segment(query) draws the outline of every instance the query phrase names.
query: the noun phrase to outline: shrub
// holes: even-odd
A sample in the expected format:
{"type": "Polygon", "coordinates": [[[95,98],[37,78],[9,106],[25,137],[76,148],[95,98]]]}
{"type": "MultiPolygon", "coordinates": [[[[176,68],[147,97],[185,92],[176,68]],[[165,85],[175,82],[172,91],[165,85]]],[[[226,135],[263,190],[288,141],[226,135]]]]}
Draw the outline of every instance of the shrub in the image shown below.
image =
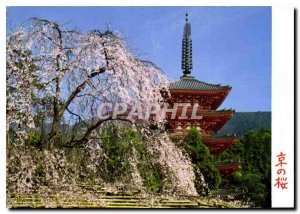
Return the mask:
{"type": "Polygon", "coordinates": [[[162,182],[161,184],[162,178],[162,176],[159,170],[154,168],[154,167],[148,165],[148,167],[146,167],[140,168],[140,172],[143,179],[143,183],[147,190],[148,190],[151,192],[156,193],[160,191],[162,187],[162,182]]]}
{"type": "Polygon", "coordinates": [[[32,146],[37,147],[41,146],[41,133],[39,132],[32,132],[34,133],[30,133],[28,137],[28,144],[32,146]]]}
{"type": "Polygon", "coordinates": [[[162,182],[163,178],[162,174],[159,169],[155,167],[152,163],[148,153],[147,152],[147,148],[146,143],[139,139],[140,140],[133,141],[134,147],[136,151],[138,162],[138,169],[143,180],[143,184],[148,191],[155,193],[159,192],[162,188],[163,186],[162,182]]]}
{"type": "MultiPolygon", "coordinates": [[[[192,127],[185,139],[185,148],[189,155],[190,155],[193,165],[194,163],[195,172],[199,172],[199,171],[203,174],[205,181],[210,189],[214,189],[218,187],[221,182],[221,178],[219,172],[213,163],[213,158],[210,154],[209,150],[202,142],[201,137],[198,130],[194,127],[192,127]]],[[[203,188],[201,184],[197,181],[195,181],[195,185],[198,193],[200,194],[203,192],[203,188]]]]}
{"type": "Polygon", "coordinates": [[[130,145],[132,141],[133,133],[129,131],[122,131],[118,129],[115,125],[110,125],[112,126],[107,127],[102,134],[103,142],[102,146],[104,152],[107,157],[103,169],[103,175],[107,180],[111,181],[115,181],[127,172],[131,171],[129,163],[128,158],[131,152],[131,148],[130,145]]]}

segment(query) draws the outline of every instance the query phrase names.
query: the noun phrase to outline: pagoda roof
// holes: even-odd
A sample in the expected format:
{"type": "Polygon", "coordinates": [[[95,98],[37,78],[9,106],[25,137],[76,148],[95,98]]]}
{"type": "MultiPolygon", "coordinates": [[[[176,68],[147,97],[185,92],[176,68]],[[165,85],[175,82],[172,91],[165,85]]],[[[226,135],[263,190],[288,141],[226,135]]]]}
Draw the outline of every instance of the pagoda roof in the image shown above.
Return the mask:
{"type": "Polygon", "coordinates": [[[222,162],[215,162],[215,165],[218,169],[219,170],[222,177],[226,177],[228,176],[235,171],[239,169],[240,169],[240,162],[236,161],[224,161],[222,162]]]}
{"type": "MultiPolygon", "coordinates": [[[[223,137],[215,136],[203,136],[202,138],[203,142],[209,149],[212,154],[220,154],[222,153],[232,145],[238,139],[234,136],[221,136],[223,137]]],[[[225,165],[228,163],[224,163],[222,162],[218,164],[225,165]]]]}
{"type": "Polygon", "coordinates": [[[169,88],[171,90],[186,90],[205,91],[229,90],[232,88],[228,85],[229,86],[223,86],[219,84],[212,84],[203,82],[198,80],[193,77],[181,77],[181,79],[177,81],[170,83],[169,88]]]}

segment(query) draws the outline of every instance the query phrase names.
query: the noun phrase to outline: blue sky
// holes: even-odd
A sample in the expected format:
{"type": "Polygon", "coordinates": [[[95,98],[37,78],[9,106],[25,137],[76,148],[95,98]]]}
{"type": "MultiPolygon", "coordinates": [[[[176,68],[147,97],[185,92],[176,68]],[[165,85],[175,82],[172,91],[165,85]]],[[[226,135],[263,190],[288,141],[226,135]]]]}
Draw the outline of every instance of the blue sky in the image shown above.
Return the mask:
{"type": "Polygon", "coordinates": [[[204,82],[233,86],[231,92],[220,108],[232,108],[238,111],[271,111],[271,7],[7,7],[7,31],[14,29],[27,19],[33,17],[37,17],[51,20],[72,28],[76,28],[83,32],[95,29],[106,30],[108,25],[113,30],[120,31],[127,40],[132,51],[145,60],[150,60],[163,70],[171,80],[178,80],[182,74],[181,67],[181,42],[183,34],[183,28],[185,21],[185,13],[189,12],[189,18],[192,28],[193,52],[193,66],[192,75],[204,82]]]}

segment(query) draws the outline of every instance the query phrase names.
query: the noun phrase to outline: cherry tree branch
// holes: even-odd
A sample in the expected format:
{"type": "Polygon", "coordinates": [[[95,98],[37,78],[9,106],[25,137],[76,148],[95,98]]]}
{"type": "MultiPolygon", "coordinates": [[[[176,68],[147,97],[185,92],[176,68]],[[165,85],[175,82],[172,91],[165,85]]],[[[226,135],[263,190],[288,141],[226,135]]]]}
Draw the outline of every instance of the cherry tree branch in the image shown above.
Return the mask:
{"type": "Polygon", "coordinates": [[[99,127],[99,126],[105,122],[110,121],[121,121],[128,122],[132,123],[132,120],[125,118],[114,118],[110,117],[108,118],[103,120],[99,120],[95,123],[89,127],[88,128],[83,136],[79,139],[75,140],[72,138],[70,142],[67,144],[74,146],[79,144],[84,143],[89,140],[89,138],[92,132],[93,131],[99,127]]]}

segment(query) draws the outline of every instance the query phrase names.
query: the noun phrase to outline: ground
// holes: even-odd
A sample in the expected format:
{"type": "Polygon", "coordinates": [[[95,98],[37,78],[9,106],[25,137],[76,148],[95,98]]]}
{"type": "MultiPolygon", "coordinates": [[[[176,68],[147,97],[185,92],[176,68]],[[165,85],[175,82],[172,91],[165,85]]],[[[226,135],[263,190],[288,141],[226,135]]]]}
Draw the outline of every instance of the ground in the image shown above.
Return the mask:
{"type": "Polygon", "coordinates": [[[176,198],[169,196],[147,195],[142,195],[138,193],[112,193],[102,185],[82,183],[82,184],[78,186],[68,185],[60,186],[50,190],[49,187],[45,187],[44,194],[40,192],[31,192],[23,195],[13,194],[7,197],[7,207],[12,208],[234,208],[249,207],[246,205],[241,203],[241,201],[224,201],[216,198],[200,197],[177,196],[176,198]]]}

